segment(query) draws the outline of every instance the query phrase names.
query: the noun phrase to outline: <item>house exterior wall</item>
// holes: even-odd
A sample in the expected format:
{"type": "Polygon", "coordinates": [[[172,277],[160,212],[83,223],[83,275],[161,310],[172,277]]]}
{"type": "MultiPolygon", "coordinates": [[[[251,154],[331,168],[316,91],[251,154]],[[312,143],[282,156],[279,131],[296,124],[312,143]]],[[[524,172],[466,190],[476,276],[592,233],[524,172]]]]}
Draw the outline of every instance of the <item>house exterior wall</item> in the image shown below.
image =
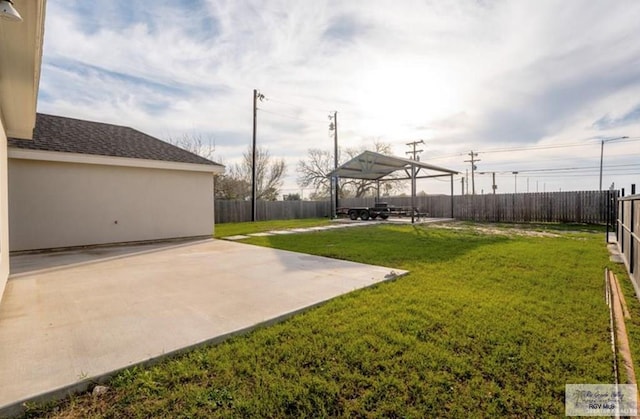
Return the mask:
{"type": "Polygon", "coordinates": [[[214,224],[213,177],[212,173],[89,164],[57,162],[9,158],[9,246],[14,251],[88,245],[211,235],[214,224]]]}
{"type": "Polygon", "coordinates": [[[8,198],[8,185],[7,168],[8,164],[7,147],[7,139],[4,127],[0,117],[0,300],[2,297],[3,293],[9,273],[9,243],[8,198]]]}

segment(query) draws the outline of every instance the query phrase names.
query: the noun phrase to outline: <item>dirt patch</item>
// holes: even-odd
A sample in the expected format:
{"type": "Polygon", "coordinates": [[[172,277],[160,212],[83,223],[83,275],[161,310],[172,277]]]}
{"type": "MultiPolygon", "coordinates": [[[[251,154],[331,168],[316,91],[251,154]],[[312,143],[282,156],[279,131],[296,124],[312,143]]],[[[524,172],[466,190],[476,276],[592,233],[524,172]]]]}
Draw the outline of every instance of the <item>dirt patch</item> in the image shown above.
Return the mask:
{"type": "Polygon", "coordinates": [[[536,237],[561,237],[561,234],[527,229],[526,226],[520,225],[515,225],[512,227],[503,227],[491,224],[483,225],[470,225],[459,222],[450,222],[452,223],[440,224],[437,227],[446,229],[471,231],[483,234],[492,235],[509,236],[513,237],[517,236],[536,237]]]}

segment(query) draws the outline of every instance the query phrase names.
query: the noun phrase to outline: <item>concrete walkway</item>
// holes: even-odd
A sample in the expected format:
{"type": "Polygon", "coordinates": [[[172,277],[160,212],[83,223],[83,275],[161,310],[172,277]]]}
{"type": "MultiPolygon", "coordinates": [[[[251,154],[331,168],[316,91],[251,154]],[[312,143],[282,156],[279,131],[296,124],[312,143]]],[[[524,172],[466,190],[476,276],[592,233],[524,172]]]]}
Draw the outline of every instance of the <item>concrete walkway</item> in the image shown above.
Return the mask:
{"type": "Polygon", "coordinates": [[[336,220],[334,224],[310,227],[278,230],[267,231],[265,232],[252,233],[245,235],[238,235],[223,237],[224,240],[229,240],[234,241],[246,239],[250,237],[264,237],[269,236],[311,232],[354,227],[380,224],[380,221],[366,221],[336,220]]]}
{"type": "MultiPolygon", "coordinates": [[[[406,218],[390,218],[386,220],[365,221],[359,220],[340,219],[334,220],[334,224],[313,227],[277,230],[255,233],[244,235],[239,235],[224,237],[222,239],[234,241],[246,239],[250,237],[261,237],[288,234],[299,233],[328,230],[334,229],[385,224],[411,224],[411,217],[406,218]]],[[[428,224],[454,221],[454,218],[425,218],[415,219],[414,224],[428,224]]]]}
{"type": "Polygon", "coordinates": [[[71,391],[80,391],[120,369],[171,354],[202,343],[218,341],[261,324],[277,321],[339,295],[405,274],[402,270],[361,264],[219,240],[206,240],[200,242],[156,249],[132,255],[120,255],[106,259],[25,273],[9,278],[0,308],[0,416],[18,413],[23,400],[44,400],[62,396],[71,391]]]}

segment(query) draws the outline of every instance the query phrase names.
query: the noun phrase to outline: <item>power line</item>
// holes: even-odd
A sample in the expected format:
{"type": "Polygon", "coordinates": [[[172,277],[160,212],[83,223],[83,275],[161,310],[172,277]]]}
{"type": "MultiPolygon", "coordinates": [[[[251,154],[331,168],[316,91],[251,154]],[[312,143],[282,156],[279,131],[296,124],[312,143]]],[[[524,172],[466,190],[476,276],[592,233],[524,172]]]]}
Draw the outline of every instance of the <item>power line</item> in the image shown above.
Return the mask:
{"type": "MultiPolygon", "coordinates": [[[[506,159],[504,160],[497,161],[491,165],[494,166],[510,166],[523,164],[522,160],[512,159],[506,159]]],[[[566,156],[560,157],[544,157],[544,162],[546,163],[552,161],[562,161],[566,162],[568,160],[566,156]]],[[[596,156],[591,156],[589,157],[576,157],[572,159],[579,163],[583,163],[592,161],[596,156]]],[[[640,154],[612,154],[607,156],[613,158],[622,157],[640,157],[640,154]]],[[[616,160],[620,160],[622,159],[616,159],[616,160]]]]}
{"type": "Polygon", "coordinates": [[[268,110],[266,110],[262,108],[258,108],[260,111],[266,113],[290,119],[303,121],[307,122],[320,123],[325,124],[326,122],[327,121],[313,120],[304,118],[296,117],[294,116],[268,110]]]}
{"type": "MultiPolygon", "coordinates": [[[[558,176],[556,177],[575,175],[588,175],[594,173],[596,173],[595,169],[580,169],[582,170],[564,171],[558,171],[552,170],[541,172],[537,172],[533,173],[525,171],[519,171],[519,173],[529,174],[532,176],[558,176]]],[[[611,174],[624,175],[631,174],[635,174],[640,169],[631,167],[629,168],[615,168],[607,171],[604,173],[611,174]]],[[[503,171],[499,172],[494,172],[500,177],[507,177],[514,172],[512,171],[503,171]]],[[[490,172],[483,172],[486,173],[492,173],[490,172]]]]}
{"type": "Polygon", "coordinates": [[[617,140],[611,144],[623,143],[630,142],[640,141],[640,137],[629,137],[629,138],[622,140],[617,140]]]}
{"type": "MultiPolygon", "coordinates": [[[[498,153],[516,151],[541,150],[547,149],[564,148],[572,147],[591,146],[599,144],[596,139],[588,142],[570,143],[542,146],[517,147],[507,148],[502,148],[482,150],[478,151],[478,154],[483,154],[498,153]]],[[[447,154],[433,157],[428,160],[433,160],[456,157],[466,154],[462,152],[447,154]]],[[[627,139],[615,142],[615,144],[620,143],[640,141],[640,137],[631,137],[627,139]]]]}
{"type": "Polygon", "coordinates": [[[279,99],[275,99],[271,96],[265,100],[283,104],[301,109],[306,110],[311,110],[324,113],[329,112],[327,109],[322,109],[305,106],[284,101],[283,101],[279,99]]]}
{"type": "MultiPolygon", "coordinates": [[[[566,177],[599,177],[599,173],[587,174],[589,173],[581,173],[577,174],[543,174],[535,175],[535,178],[545,178],[558,179],[562,179],[566,177]]],[[[629,176],[640,175],[640,172],[626,172],[622,173],[614,172],[606,172],[605,174],[609,176],[629,176]]],[[[506,175],[496,175],[501,178],[506,178],[511,176],[506,175]]]]}
{"type": "MultiPolygon", "coordinates": [[[[529,169],[519,170],[523,173],[536,172],[544,172],[559,171],[590,170],[600,169],[596,166],[584,166],[582,167],[578,167],[556,168],[529,169]]],[[[622,164],[618,165],[610,165],[604,166],[605,168],[622,167],[636,167],[640,168],[640,164],[622,164]]]]}

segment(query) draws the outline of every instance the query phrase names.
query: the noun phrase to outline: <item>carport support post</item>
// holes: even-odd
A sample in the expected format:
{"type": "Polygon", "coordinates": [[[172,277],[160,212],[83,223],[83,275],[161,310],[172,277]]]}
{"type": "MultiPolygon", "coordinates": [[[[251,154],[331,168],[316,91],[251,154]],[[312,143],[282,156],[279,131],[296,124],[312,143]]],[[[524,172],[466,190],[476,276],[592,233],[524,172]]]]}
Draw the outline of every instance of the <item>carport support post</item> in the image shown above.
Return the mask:
{"type": "Polygon", "coordinates": [[[337,193],[338,193],[337,188],[337,176],[332,176],[330,180],[331,188],[330,197],[330,208],[331,214],[330,219],[336,219],[337,217],[338,200],[337,193]]]}
{"type": "Polygon", "coordinates": [[[451,194],[451,218],[454,218],[454,178],[453,174],[450,174],[451,194]]]}
{"type": "Polygon", "coordinates": [[[411,219],[412,225],[415,221],[415,206],[416,184],[416,169],[414,164],[412,164],[411,167],[411,219]]]}
{"type": "MultiPolygon", "coordinates": [[[[337,111],[335,111],[333,116],[334,128],[334,170],[337,170],[338,166],[338,130],[337,111]]],[[[338,176],[335,176],[335,210],[334,215],[337,219],[337,210],[339,206],[339,180],[338,176]]]]}

